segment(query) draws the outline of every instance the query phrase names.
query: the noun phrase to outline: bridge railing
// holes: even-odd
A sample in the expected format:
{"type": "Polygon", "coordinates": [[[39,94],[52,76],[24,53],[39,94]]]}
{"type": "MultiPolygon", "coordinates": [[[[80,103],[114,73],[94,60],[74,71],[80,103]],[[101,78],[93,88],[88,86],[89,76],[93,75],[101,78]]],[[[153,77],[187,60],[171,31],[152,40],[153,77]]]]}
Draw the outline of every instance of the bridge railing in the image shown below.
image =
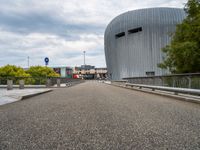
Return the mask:
{"type": "Polygon", "coordinates": [[[188,74],[175,74],[171,75],[157,76],[139,77],[124,78],[122,79],[128,82],[126,83],[139,84],[149,85],[160,86],[170,87],[185,88],[196,89],[200,89],[200,73],[190,73],[188,74]]]}
{"type": "Polygon", "coordinates": [[[200,95],[200,91],[199,89],[195,89],[181,88],[170,87],[158,86],[146,85],[140,84],[136,84],[126,83],[125,86],[128,87],[139,87],[141,90],[142,88],[151,89],[153,91],[158,90],[163,91],[174,92],[175,95],[178,95],[178,93],[186,94],[197,95],[199,96],[200,95]]]}

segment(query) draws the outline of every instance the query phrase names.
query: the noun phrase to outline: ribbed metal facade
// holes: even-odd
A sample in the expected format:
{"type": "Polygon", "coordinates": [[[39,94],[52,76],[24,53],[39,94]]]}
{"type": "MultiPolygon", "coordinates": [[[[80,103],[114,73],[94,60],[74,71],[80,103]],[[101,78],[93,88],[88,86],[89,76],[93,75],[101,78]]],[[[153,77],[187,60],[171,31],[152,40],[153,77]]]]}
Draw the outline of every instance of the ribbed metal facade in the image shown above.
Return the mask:
{"type": "Polygon", "coordinates": [[[176,8],[150,8],[148,9],[143,9],[131,11],[125,13],[120,15],[113,19],[106,29],[104,37],[105,50],[106,62],[108,70],[109,77],[113,80],[119,80],[126,77],[130,77],[147,76],[148,74],[161,75],[165,74],[167,72],[157,67],[158,63],[162,62],[164,55],[160,50],[168,44],[169,44],[170,40],[170,36],[175,30],[177,24],[182,22],[182,21],[186,16],[184,10],[176,8]]]}

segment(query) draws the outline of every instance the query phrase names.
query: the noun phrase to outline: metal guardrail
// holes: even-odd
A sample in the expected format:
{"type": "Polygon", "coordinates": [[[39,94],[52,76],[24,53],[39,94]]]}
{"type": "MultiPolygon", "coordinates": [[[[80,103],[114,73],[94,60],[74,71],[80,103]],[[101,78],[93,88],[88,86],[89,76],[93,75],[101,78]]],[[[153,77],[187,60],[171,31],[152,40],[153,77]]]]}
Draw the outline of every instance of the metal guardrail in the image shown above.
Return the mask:
{"type": "Polygon", "coordinates": [[[152,91],[157,90],[166,91],[170,92],[174,92],[176,94],[181,93],[185,94],[200,95],[200,90],[196,89],[179,88],[170,87],[156,86],[147,85],[139,84],[134,84],[126,83],[125,86],[137,87],[142,88],[148,88],[154,90],[152,91]]]}
{"type": "Polygon", "coordinates": [[[137,77],[123,78],[123,80],[127,80],[128,83],[137,84],[153,85],[158,86],[165,86],[170,87],[185,88],[196,89],[200,89],[200,73],[189,73],[187,74],[176,74],[160,76],[155,76],[141,77],[137,77]]]}

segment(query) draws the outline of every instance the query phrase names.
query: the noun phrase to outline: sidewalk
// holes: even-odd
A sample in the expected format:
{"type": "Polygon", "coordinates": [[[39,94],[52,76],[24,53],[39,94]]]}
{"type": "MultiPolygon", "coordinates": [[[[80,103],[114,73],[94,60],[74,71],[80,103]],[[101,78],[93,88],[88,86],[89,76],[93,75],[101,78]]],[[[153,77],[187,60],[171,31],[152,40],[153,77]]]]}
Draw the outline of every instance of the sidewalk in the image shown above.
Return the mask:
{"type": "Polygon", "coordinates": [[[17,89],[10,90],[4,89],[0,89],[0,105],[4,105],[5,104],[10,103],[24,99],[30,97],[44,93],[52,91],[51,89],[41,88],[43,89],[39,88],[41,89],[21,89],[23,90],[17,89]]]}

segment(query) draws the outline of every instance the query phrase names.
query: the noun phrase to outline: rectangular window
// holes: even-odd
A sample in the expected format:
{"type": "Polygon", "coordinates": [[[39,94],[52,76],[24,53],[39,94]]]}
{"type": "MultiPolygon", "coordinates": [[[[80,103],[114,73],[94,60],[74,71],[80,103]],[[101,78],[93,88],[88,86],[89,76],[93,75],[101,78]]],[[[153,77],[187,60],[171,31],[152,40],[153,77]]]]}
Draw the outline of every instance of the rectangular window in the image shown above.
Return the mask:
{"type": "Polygon", "coordinates": [[[119,33],[115,35],[116,39],[121,37],[125,36],[125,32],[120,32],[122,33],[119,33]]]}
{"type": "Polygon", "coordinates": [[[139,28],[136,28],[128,30],[128,34],[130,34],[140,32],[142,31],[142,27],[137,27],[139,28]]]}
{"type": "Polygon", "coordinates": [[[149,76],[154,76],[155,74],[155,72],[151,71],[153,72],[149,71],[151,72],[146,72],[146,75],[149,76]]]}

